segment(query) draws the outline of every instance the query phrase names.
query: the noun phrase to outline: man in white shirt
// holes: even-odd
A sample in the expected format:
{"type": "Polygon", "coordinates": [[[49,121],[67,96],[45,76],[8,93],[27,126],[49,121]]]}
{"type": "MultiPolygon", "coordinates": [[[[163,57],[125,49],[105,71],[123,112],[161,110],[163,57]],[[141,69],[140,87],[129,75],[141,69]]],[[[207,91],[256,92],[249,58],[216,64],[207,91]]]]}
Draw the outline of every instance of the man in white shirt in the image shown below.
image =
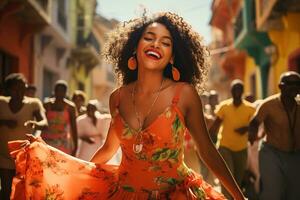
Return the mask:
{"type": "MultiPolygon", "coordinates": [[[[100,103],[96,100],[90,100],[87,106],[87,110],[86,114],[82,115],[77,118],[77,126],[79,141],[79,145],[77,153],[77,157],[84,160],[89,161],[97,150],[99,148],[104,144],[111,120],[111,116],[108,114],[104,114],[100,113],[98,108],[100,103]]],[[[115,156],[109,163],[114,164],[119,164],[120,158],[115,156]]]]}

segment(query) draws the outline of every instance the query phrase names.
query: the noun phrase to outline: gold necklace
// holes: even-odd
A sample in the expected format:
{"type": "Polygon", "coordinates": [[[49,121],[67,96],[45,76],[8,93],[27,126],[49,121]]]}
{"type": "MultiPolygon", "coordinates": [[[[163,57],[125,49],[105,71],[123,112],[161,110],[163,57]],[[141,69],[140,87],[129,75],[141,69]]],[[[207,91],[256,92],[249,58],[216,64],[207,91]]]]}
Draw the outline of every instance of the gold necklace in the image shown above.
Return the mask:
{"type": "MultiPolygon", "coordinates": [[[[136,108],[135,96],[136,90],[136,82],[132,91],[132,100],[134,108],[134,111],[139,124],[139,128],[136,132],[137,136],[136,137],[135,142],[133,145],[133,152],[137,154],[141,152],[143,148],[143,140],[142,136],[143,128],[144,123],[142,124],[141,120],[136,108]]],[[[163,79],[160,86],[159,91],[158,89],[157,94],[148,111],[146,115],[145,114],[144,122],[145,122],[147,118],[150,114],[152,111],[154,105],[158,99],[159,96],[164,82],[164,79],[163,79]]]]}

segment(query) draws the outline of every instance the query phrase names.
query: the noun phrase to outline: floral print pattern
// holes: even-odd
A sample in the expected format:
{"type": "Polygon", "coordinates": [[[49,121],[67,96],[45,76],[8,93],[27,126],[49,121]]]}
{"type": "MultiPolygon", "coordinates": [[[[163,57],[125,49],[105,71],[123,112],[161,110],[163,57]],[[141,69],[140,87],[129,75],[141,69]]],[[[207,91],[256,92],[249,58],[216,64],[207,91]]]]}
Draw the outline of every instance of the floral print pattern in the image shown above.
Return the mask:
{"type": "Polygon", "coordinates": [[[183,161],[183,142],[185,133],[187,132],[182,115],[176,104],[173,104],[154,120],[150,126],[139,133],[131,129],[129,125],[125,122],[119,112],[114,116],[110,127],[116,131],[120,140],[123,156],[120,166],[99,165],[74,158],[56,149],[42,143],[35,142],[26,147],[21,147],[21,141],[15,141],[9,144],[12,157],[16,158],[17,171],[17,175],[14,179],[13,188],[12,199],[25,199],[68,200],[78,199],[83,200],[110,199],[114,200],[125,199],[137,199],[142,200],[150,199],[157,200],[172,199],[182,196],[186,199],[191,200],[221,200],[225,199],[223,195],[213,190],[211,186],[204,182],[201,176],[187,167],[183,161]],[[138,134],[142,135],[143,147],[141,152],[135,153],[132,148],[138,134]]]}

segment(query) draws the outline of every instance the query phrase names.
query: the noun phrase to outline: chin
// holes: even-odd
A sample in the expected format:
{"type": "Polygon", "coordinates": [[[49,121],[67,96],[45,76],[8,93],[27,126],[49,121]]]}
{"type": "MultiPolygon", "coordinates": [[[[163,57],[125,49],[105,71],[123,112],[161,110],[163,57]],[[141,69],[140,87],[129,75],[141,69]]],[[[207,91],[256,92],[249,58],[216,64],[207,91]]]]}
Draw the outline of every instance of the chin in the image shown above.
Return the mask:
{"type": "Polygon", "coordinates": [[[164,70],[165,66],[164,66],[160,64],[159,65],[156,63],[152,63],[154,62],[150,63],[149,63],[145,65],[145,68],[149,70],[164,70]]]}

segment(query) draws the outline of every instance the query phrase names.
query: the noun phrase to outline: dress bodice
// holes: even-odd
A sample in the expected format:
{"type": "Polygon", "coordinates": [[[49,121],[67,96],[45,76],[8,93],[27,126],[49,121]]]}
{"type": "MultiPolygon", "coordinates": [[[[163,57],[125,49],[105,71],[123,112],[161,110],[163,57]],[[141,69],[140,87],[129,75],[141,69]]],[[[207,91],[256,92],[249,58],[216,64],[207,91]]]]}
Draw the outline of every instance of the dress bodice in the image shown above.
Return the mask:
{"type": "Polygon", "coordinates": [[[168,190],[175,187],[178,184],[183,183],[185,178],[192,171],[183,163],[184,153],[184,137],[187,130],[182,113],[177,105],[179,98],[179,88],[177,88],[171,104],[148,125],[147,127],[140,131],[135,130],[128,124],[119,111],[119,101],[118,101],[116,111],[112,121],[112,127],[117,134],[123,152],[122,159],[119,170],[120,175],[119,177],[120,187],[125,187],[129,190],[147,191],[158,190],[168,190]],[[134,148],[141,148],[140,151],[135,151],[134,148]]]}
{"type": "Polygon", "coordinates": [[[186,174],[188,169],[183,162],[183,143],[184,135],[187,130],[184,124],[183,118],[180,111],[176,105],[173,105],[166,108],[164,112],[157,116],[155,120],[147,127],[140,132],[138,132],[130,127],[119,113],[114,117],[112,127],[117,130],[123,154],[120,166],[120,182],[123,182],[126,186],[130,186],[126,183],[137,183],[129,187],[140,190],[147,189],[157,190],[160,189],[166,189],[175,185],[183,181],[185,172],[186,174]],[[134,145],[143,145],[141,152],[138,153],[133,150],[134,145]],[[128,173],[126,172],[134,167],[134,173],[128,173]],[[138,137],[142,138],[140,143],[136,142],[138,137]],[[141,176],[144,181],[140,181],[141,176]]]}

